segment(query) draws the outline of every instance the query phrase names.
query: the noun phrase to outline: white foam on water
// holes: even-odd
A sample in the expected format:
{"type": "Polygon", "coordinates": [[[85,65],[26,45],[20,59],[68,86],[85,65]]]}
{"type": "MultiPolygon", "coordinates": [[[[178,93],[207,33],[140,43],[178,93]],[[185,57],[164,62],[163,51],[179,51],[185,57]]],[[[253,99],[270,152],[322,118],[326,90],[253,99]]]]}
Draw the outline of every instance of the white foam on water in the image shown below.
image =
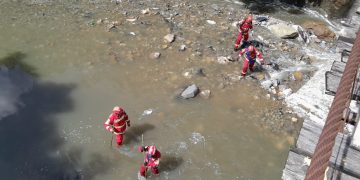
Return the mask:
{"type": "Polygon", "coordinates": [[[315,57],[319,61],[314,64],[318,69],[318,70],[311,79],[296,92],[289,96],[285,98],[285,103],[295,111],[299,116],[304,118],[308,118],[321,125],[323,125],[325,120],[326,120],[333,97],[329,95],[325,94],[325,72],[330,70],[333,61],[340,61],[340,53],[335,53],[324,51],[321,52],[313,49],[306,48],[304,51],[307,55],[315,57]]]}
{"type": "Polygon", "coordinates": [[[12,114],[17,112],[20,107],[23,106],[22,102],[21,102],[19,97],[23,94],[27,92],[32,89],[33,85],[33,81],[31,77],[17,68],[13,69],[8,69],[8,68],[4,66],[0,66],[0,83],[1,87],[0,94],[0,120],[5,117],[12,114]]]}
{"type": "Polygon", "coordinates": [[[205,144],[205,137],[199,133],[195,132],[193,132],[190,138],[189,137],[190,142],[194,144],[203,143],[205,144]]]}

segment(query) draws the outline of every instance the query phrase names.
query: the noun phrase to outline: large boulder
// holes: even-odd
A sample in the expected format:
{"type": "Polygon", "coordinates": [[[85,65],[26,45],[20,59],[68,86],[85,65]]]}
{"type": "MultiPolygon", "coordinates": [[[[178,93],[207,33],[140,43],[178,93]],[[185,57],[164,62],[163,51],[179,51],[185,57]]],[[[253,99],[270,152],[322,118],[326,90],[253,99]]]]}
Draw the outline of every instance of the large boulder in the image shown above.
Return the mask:
{"type": "Polygon", "coordinates": [[[296,38],[298,36],[298,32],[297,29],[296,29],[291,26],[287,25],[283,23],[279,23],[277,24],[271,25],[268,27],[272,33],[273,33],[277,36],[284,39],[296,38]]]}
{"type": "Polygon", "coordinates": [[[304,27],[315,34],[319,39],[329,41],[334,40],[336,36],[336,34],[330,30],[326,24],[322,22],[316,21],[307,21],[303,23],[303,27],[304,27]]]}
{"type": "Polygon", "coordinates": [[[195,97],[199,92],[199,88],[194,84],[190,86],[189,86],[181,93],[181,97],[185,99],[187,99],[195,97]]]}

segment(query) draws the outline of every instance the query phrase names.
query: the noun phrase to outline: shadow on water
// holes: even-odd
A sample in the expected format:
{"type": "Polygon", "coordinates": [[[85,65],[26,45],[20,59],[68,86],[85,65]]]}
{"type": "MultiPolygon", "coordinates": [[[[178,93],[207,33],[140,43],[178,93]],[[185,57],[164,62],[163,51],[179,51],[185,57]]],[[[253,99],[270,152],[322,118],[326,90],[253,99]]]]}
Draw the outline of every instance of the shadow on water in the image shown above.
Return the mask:
{"type": "Polygon", "coordinates": [[[132,126],[128,129],[127,129],[126,133],[126,137],[124,139],[124,145],[131,144],[131,142],[141,142],[141,136],[146,132],[155,128],[155,126],[151,124],[145,123],[146,124],[141,124],[133,126],[132,126]]]}
{"type": "Polygon", "coordinates": [[[163,155],[161,158],[160,165],[160,169],[158,170],[163,171],[172,171],[179,167],[183,162],[183,159],[180,157],[169,155],[163,155]]]}
{"type": "MultiPolygon", "coordinates": [[[[76,87],[72,84],[57,84],[49,82],[35,82],[33,88],[29,93],[20,96],[20,102],[22,102],[22,107],[14,114],[8,116],[0,120],[0,169],[1,179],[10,179],[15,180],[19,179],[36,180],[48,179],[57,180],[92,179],[98,174],[105,172],[111,164],[109,164],[107,159],[98,154],[92,154],[86,161],[82,161],[82,150],[79,148],[71,148],[68,150],[61,150],[64,140],[59,134],[57,124],[61,119],[53,118],[54,114],[72,111],[74,107],[70,95],[71,91],[76,87]]],[[[3,58],[10,62],[20,62],[26,55],[19,53],[15,53],[9,57],[3,58]]],[[[29,66],[33,73],[34,68],[29,66]]]]}

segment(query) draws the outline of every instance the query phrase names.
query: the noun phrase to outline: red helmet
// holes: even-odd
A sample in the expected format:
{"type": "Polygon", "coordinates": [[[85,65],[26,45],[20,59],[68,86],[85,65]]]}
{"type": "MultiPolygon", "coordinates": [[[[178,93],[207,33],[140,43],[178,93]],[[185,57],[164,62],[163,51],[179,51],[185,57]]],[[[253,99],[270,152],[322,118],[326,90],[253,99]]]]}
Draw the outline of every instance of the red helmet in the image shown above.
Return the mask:
{"type": "Polygon", "coordinates": [[[254,46],[253,45],[249,45],[251,46],[247,46],[249,47],[247,48],[249,52],[255,51],[254,50],[254,46]]]}
{"type": "Polygon", "coordinates": [[[123,109],[118,106],[116,106],[113,108],[113,112],[118,114],[119,113],[123,112],[123,109]]]}
{"type": "Polygon", "coordinates": [[[246,19],[245,21],[248,23],[252,23],[252,16],[250,14],[246,19]]]}

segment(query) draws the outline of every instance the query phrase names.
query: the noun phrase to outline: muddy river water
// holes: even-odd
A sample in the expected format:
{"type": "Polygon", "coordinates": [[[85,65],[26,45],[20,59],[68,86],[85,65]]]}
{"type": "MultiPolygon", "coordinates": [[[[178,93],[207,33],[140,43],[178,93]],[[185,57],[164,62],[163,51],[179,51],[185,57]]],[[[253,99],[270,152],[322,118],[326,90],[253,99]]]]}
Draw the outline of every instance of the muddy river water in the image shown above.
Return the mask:
{"type": "MultiPolygon", "coordinates": [[[[291,118],[296,116],[288,113],[281,101],[274,101],[266,97],[267,92],[261,88],[256,81],[246,80],[229,84],[224,73],[241,72],[241,64],[221,65],[213,61],[221,47],[231,49],[234,39],[234,33],[221,24],[214,29],[194,16],[179,16],[184,19],[184,25],[172,26],[163,17],[156,13],[158,8],[166,6],[165,1],[148,1],[144,1],[141,9],[151,8],[149,14],[143,14],[133,7],[139,4],[124,1],[117,5],[110,1],[65,1],[61,2],[49,1],[23,1],[1,0],[0,5],[0,58],[5,58],[15,53],[22,54],[15,57],[31,66],[36,74],[32,88],[17,98],[17,111],[0,119],[0,179],[104,179],[115,180],[136,179],[143,156],[135,150],[142,143],[141,136],[145,144],[155,144],[163,155],[160,167],[161,174],[148,179],[280,179],[289,149],[294,142],[300,122],[292,122],[291,118]],[[124,152],[110,146],[111,134],[104,130],[103,124],[115,104],[122,106],[129,115],[132,124],[125,136],[124,152]],[[208,89],[212,91],[209,99],[199,97],[187,100],[179,99],[177,95],[185,87],[194,83],[203,90],[208,89]],[[170,44],[163,41],[163,37],[169,33],[176,33],[176,41],[170,44]],[[204,75],[192,74],[185,76],[189,69],[202,69],[204,75]],[[161,52],[160,58],[154,60],[149,56],[154,52],[161,52]],[[178,51],[181,44],[187,45],[186,51],[178,51]],[[274,121],[265,123],[263,119],[271,116],[274,121]],[[113,20],[115,24],[114,28],[108,27],[113,20]],[[201,32],[197,32],[200,22],[202,27],[201,32]]],[[[238,5],[219,1],[218,6],[234,6],[238,5]]],[[[224,17],[220,15],[211,19],[218,20],[224,17]]],[[[200,1],[193,4],[207,2],[200,1]]]]}

